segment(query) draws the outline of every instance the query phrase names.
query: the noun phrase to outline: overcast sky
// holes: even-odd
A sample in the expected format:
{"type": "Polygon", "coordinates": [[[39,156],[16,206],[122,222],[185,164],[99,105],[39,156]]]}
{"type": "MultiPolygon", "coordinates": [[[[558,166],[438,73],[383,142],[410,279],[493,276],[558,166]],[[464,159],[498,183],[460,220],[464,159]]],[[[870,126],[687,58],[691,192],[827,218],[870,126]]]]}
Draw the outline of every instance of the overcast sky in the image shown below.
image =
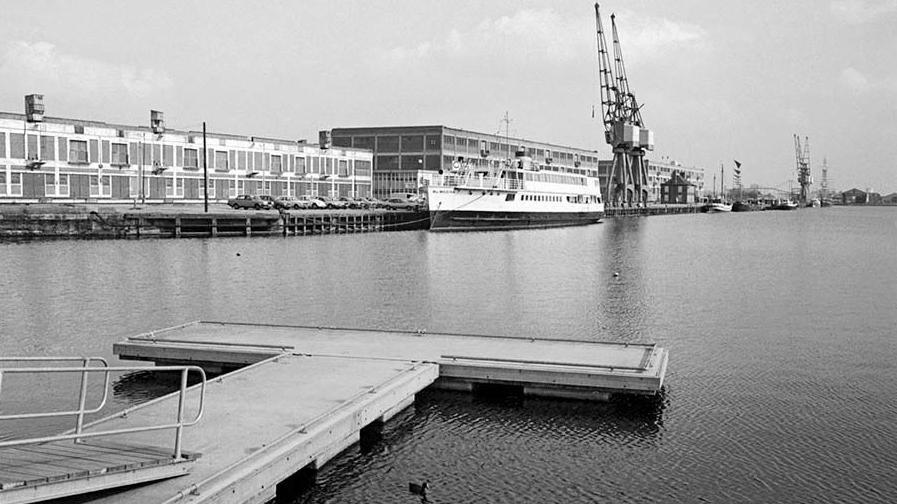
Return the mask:
{"type": "MultiPolygon", "coordinates": [[[[162,110],[170,127],[199,129],[204,119],[211,131],[316,141],[317,131],[333,127],[436,124],[494,133],[507,110],[512,118],[511,135],[597,150],[604,159],[612,157],[591,108],[598,100],[594,2],[576,0],[554,1],[337,1],[54,1],[30,0],[7,3],[0,18],[0,111],[22,112],[24,94],[44,92],[48,115],[134,124],[148,124],[150,108],[162,110]]],[[[643,117],[656,136],[655,158],[665,156],[706,169],[708,181],[724,162],[729,186],[733,159],[743,163],[745,184],[786,187],[796,177],[793,133],[810,137],[812,171],[818,183],[823,157],[828,159],[830,183],[839,189],[868,188],[884,193],[897,191],[897,0],[683,0],[679,1],[611,0],[602,3],[605,28],[610,31],[609,15],[615,11],[631,88],[644,105],[643,117]]]]}

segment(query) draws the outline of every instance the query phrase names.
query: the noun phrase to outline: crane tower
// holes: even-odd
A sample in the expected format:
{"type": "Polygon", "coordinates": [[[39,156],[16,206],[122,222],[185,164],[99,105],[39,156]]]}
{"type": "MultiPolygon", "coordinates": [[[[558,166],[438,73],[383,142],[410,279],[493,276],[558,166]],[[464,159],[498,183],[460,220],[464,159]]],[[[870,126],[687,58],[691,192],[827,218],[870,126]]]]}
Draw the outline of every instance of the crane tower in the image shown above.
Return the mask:
{"type": "Polygon", "coordinates": [[[611,21],[614,59],[614,66],[610,65],[610,58],[599,11],[599,4],[595,3],[602,117],[605,130],[605,141],[611,146],[613,153],[613,167],[607,178],[606,199],[615,207],[617,204],[643,206],[647,205],[649,190],[645,153],[654,147],[653,132],[644,127],[639,104],[629,87],[614,15],[610,16],[611,21]]]}
{"type": "Polygon", "coordinates": [[[803,146],[798,135],[794,133],[794,138],[796,157],[796,164],[798,180],[800,187],[799,202],[802,207],[806,205],[809,200],[809,196],[810,186],[812,182],[810,168],[809,142],[808,137],[804,137],[803,146]]]}

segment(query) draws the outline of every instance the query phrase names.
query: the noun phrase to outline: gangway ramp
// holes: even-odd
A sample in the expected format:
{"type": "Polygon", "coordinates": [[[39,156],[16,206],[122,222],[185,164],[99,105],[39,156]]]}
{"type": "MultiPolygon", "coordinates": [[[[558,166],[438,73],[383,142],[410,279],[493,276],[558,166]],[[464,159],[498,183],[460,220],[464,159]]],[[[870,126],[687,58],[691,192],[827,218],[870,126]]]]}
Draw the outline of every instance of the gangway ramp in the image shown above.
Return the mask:
{"type": "Polygon", "coordinates": [[[0,448],[0,501],[4,504],[18,504],[72,496],[106,489],[175,477],[186,474],[197,456],[187,452],[182,453],[182,458],[175,459],[170,451],[149,446],[98,441],[75,442],[69,440],[8,448],[0,448]]]}
{"type": "MultiPolygon", "coordinates": [[[[360,439],[362,428],[383,422],[413,403],[415,394],[437,379],[437,364],[407,361],[364,359],[345,357],[321,357],[283,353],[208,381],[203,420],[184,437],[184,450],[201,452],[202,456],[194,461],[191,471],[184,476],[94,496],[89,502],[110,503],[158,504],[164,502],[215,503],[263,503],[275,498],[277,485],[305,467],[317,468],[360,439]]],[[[129,409],[85,426],[85,433],[96,429],[116,430],[147,422],[161,421],[177,399],[169,395],[129,409]]],[[[128,437],[129,442],[155,445],[169,438],[162,432],[141,432],[128,437]]],[[[187,394],[188,402],[198,390],[191,388],[187,394]]]]}

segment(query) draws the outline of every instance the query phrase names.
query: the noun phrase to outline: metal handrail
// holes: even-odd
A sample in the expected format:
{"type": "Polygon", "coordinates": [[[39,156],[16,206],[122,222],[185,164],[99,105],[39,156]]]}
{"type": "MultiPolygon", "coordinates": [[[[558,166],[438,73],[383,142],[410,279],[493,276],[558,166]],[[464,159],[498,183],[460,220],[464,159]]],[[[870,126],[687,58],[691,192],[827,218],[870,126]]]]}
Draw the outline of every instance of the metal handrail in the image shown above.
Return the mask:
{"type": "MultiPolygon", "coordinates": [[[[49,412],[14,415],[0,415],[0,421],[10,419],[42,418],[77,415],[76,428],[79,432],[83,424],[84,415],[98,412],[104,407],[108,399],[109,379],[109,374],[105,374],[105,380],[102,399],[96,408],[85,409],[87,388],[87,373],[81,372],[81,378],[78,410],[49,412]]],[[[82,362],[82,369],[89,368],[91,362],[96,361],[102,364],[102,369],[108,368],[108,363],[105,358],[99,357],[0,357],[0,362],[59,362],[78,361],[82,362]]],[[[0,395],[2,395],[2,380],[4,369],[0,368],[0,395]]]]}
{"type": "MultiPolygon", "coordinates": [[[[201,419],[204,409],[204,397],[207,380],[204,370],[198,366],[162,366],[150,367],[130,366],[106,367],[70,367],[0,368],[0,385],[2,385],[2,375],[8,373],[82,373],[82,390],[86,390],[86,374],[93,372],[104,372],[105,379],[104,399],[108,394],[108,387],[110,372],[156,372],[181,371],[181,382],[179,391],[177,419],[174,423],[100,431],[83,432],[83,414],[98,411],[84,409],[84,395],[78,400],[81,404],[79,410],[72,412],[53,412],[44,416],[60,416],[77,415],[78,419],[74,433],[6,441],[0,441],[0,448],[43,443],[66,440],[74,440],[78,442],[85,438],[90,438],[169,429],[176,429],[173,458],[180,459],[182,454],[182,440],[183,428],[195,425],[201,419]],[[184,421],[184,409],[188,374],[191,370],[199,373],[201,379],[198,409],[192,420],[184,421]]],[[[0,358],[0,361],[52,361],[85,360],[84,358],[0,358]]],[[[0,416],[0,420],[12,420],[34,418],[33,413],[0,416]]]]}

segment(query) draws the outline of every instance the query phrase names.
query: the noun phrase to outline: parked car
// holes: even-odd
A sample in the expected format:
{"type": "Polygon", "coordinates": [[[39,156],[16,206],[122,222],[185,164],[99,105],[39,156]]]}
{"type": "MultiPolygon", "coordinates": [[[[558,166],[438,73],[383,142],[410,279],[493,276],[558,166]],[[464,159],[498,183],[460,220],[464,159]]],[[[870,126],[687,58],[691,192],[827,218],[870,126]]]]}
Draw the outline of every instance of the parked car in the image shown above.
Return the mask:
{"type": "Polygon", "coordinates": [[[393,210],[418,210],[420,206],[419,203],[402,198],[391,198],[385,201],[386,208],[393,210]]]}
{"type": "Polygon", "coordinates": [[[275,206],[275,199],[274,197],[270,195],[262,194],[263,195],[259,195],[259,198],[265,201],[267,201],[271,203],[271,207],[274,208],[275,206]]]}
{"type": "Polygon", "coordinates": [[[307,202],[298,198],[291,196],[281,196],[274,199],[274,208],[279,209],[297,209],[308,208],[307,202]]]}
{"type": "Polygon", "coordinates": [[[347,196],[343,196],[338,198],[338,200],[346,204],[347,208],[363,208],[363,203],[358,200],[354,198],[347,196]]]}
{"type": "Polygon", "coordinates": [[[271,209],[273,206],[273,202],[263,199],[256,195],[239,195],[228,200],[228,205],[235,209],[247,209],[251,208],[256,209],[271,209]]]}
{"type": "Polygon", "coordinates": [[[304,208],[317,209],[324,209],[328,207],[326,202],[319,198],[315,196],[305,195],[298,198],[305,205],[304,208]]]}
{"type": "Polygon", "coordinates": [[[318,199],[323,200],[328,208],[337,209],[343,209],[348,208],[348,203],[326,196],[319,196],[318,199]]]}
{"type": "Polygon", "coordinates": [[[386,205],[385,202],[379,199],[371,197],[363,197],[359,198],[365,202],[367,208],[385,208],[386,205]]]}

